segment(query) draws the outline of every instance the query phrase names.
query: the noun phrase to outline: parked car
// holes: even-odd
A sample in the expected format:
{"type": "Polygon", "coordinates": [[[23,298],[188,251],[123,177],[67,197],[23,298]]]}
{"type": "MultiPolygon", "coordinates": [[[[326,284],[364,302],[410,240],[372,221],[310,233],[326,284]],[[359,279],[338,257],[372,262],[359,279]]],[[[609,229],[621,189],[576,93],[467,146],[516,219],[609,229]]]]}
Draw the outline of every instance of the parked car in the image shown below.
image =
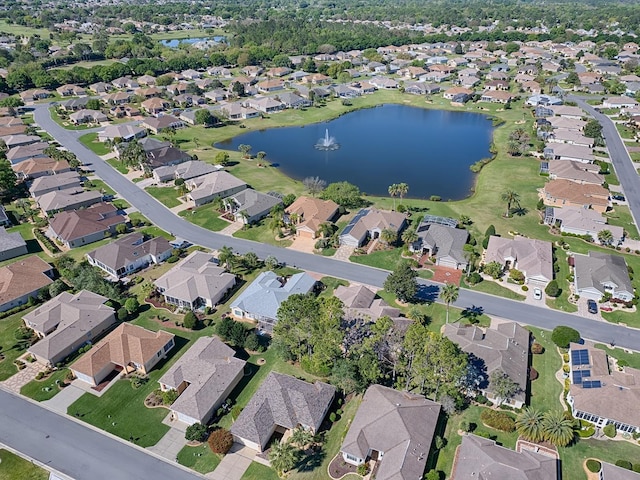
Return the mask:
{"type": "Polygon", "coordinates": [[[541,289],[536,287],[533,292],[533,296],[535,300],[541,300],[542,298],[542,291],[541,289]]]}
{"type": "Polygon", "coordinates": [[[588,308],[588,312],[592,314],[596,314],[598,311],[597,303],[593,300],[588,300],[588,304],[587,302],[588,308]]]}
{"type": "Polygon", "coordinates": [[[626,200],[624,195],[618,194],[612,196],[612,199],[618,201],[624,201],[626,200]]]}

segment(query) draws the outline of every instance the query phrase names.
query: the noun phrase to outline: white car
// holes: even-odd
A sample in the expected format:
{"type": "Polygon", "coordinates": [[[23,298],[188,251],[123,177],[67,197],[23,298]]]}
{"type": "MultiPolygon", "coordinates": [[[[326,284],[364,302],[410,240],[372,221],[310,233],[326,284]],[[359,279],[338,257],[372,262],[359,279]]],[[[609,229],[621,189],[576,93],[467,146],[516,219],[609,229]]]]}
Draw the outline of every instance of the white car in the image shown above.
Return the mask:
{"type": "Polygon", "coordinates": [[[542,298],[542,290],[539,288],[534,288],[533,295],[535,300],[541,300],[542,298]]]}

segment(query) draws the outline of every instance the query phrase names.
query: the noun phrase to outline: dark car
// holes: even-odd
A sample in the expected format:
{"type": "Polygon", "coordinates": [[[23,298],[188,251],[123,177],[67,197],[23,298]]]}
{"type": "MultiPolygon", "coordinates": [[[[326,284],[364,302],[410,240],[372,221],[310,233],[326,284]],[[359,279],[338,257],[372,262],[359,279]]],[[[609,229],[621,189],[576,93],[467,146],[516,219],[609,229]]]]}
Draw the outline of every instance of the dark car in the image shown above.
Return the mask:
{"type": "Polygon", "coordinates": [[[626,200],[624,195],[613,195],[612,198],[613,200],[620,201],[624,201],[626,200]]]}
{"type": "Polygon", "coordinates": [[[588,304],[587,302],[588,308],[588,312],[592,314],[596,314],[598,312],[598,308],[596,302],[593,300],[588,300],[588,304]]]}

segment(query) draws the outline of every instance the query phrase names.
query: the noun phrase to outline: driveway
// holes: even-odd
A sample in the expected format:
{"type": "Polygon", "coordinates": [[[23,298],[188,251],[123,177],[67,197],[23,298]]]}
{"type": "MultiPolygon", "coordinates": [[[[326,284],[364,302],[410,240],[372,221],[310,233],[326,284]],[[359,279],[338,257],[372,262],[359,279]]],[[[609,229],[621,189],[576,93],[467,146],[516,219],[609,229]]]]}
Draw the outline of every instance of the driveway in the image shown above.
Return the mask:
{"type": "Polygon", "coordinates": [[[256,453],[257,452],[235,442],[230,451],[223,459],[213,472],[206,475],[206,477],[212,480],[240,480],[255,457],[256,453]]]}
{"type": "Polygon", "coordinates": [[[311,238],[300,236],[295,236],[291,245],[287,248],[294,250],[307,253],[313,254],[314,250],[314,246],[317,240],[311,238]]]}
{"type": "Polygon", "coordinates": [[[42,402],[43,405],[58,413],[66,414],[68,407],[82,396],[85,392],[84,390],[76,386],[72,383],[62,390],[55,396],[52,399],[42,402]]]}
{"type": "Polygon", "coordinates": [[[175,428],[171,428],[160,440],[156,445],[146,448],[149,450],[171,461],[176,461],[177,456],[181,449],[187,444],[187,440],[185,438],[185,433],[181,429],[175,428]]]}

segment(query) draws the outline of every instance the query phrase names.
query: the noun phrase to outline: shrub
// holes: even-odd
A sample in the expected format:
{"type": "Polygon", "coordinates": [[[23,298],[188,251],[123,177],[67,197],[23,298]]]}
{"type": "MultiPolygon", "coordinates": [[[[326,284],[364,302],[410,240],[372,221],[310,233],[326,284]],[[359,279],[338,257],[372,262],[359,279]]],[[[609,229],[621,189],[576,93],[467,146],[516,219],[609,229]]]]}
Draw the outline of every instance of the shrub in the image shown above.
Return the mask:
{"type": "Polygon", "coordinates": [[[488,400],[487,399],[484,395],[477,395],[475,398],[476,401],[481,404],[486,404],[488,400]]]}
{"type": "Polygon", "coordinates": [[[545,289],[545,293],[549,296],[554,298],[558,296],[561,292],[561,291],[556,280],[551,280],[553,281],[550,281],[545,289]]]}
{"type": "Polygon", "coordinates": [[[441,480],[442,477],[441,476],[440,471],[434,470],[430,470],[425,476],[425,480],[441,480]]]}
{"type": "Polygon", "coordinates": [[[621,359],[620,361],[619,359],[617,363],[619,367],[624,367],[629,366],[629,364],[627,360],[621,359]]]}
{"type": "Polygon", "coordinates": [[[515,422],[513,418],[509,415],[505,413],[488,409],[484,409],[481,414],[481,419],[484,424],[495,429],[507,432],[513,432],[515,429],[515,422]]]}
{"type": "Polygon", "coordinates": [[[368,472],[369,470],[367,462],[362,464],[358,465],[357,470],[358,475],[360,475],[364,477],[368,472]]]}
{"type": "Polygon", "coordinates": [[[622,468],[629,470],[632,470],[633,465],[632,465],[631,461],[619,459],[621,460],[616,461],[615,465],[622,468]]]}
{"type": "Polygon", "coordinates": [[[544,352],[544,348],[540,343],[536,342],[535,341],[532,345],[531,350],[533,354],[541,354],[544,352]]]}
{"type": "Polygon", "coordinates": [[[188,311],[184,316],[183,321],[183,325],[184,327],[192,330],[197,326],[198,320],[196,316],[193,312],[194,311],[188,311]]]}
{"type": "Polygon", "coordinates": [[[586,466],[589,471],[595,473],[599,472],[601,468],[601,463],[596,460],[592,459],[588,459],[586,463],[586,466]]]}
{"type": "Polygon", "coordinates": [[[522,291],[527,292],[529,289],[527,285],[524,285],[521,287],[522,291]]]}
{"type": "Polygon", "coordinates": [[[637,473],[640,473],[640,463],[635,463],[637,464],[633,464],[632,470],[637,473]]]}
{"type": "Polygon", "coordinates": [[[469,275],[466,278],[467,283],[471,284],[469,285],[474,285],[483,281],[483,279],[481,275],[477,272],[474,272],[469,275]]]}
{"type": "Polygon", "coordinates": [[[442,200],[441,196],[435,195],[431,195],[429,198],[429,200],[434,202],[438,202],[442,200]]]}
{"type": "Polygon", "coordinates": [[[121,322],[125,321],[128,317],[128,313],[126,309],[127,308],[122,307],[117,310],[117,317],[120,322],[121,322]]]}
{"type": "Polygon", "coordinates": [[[238,418],[242,411],[242,409],[239,405],[235,405],[231,410],[231,413],[232,417],[234,420],[238,418]]]}
{"type": "Polygon", "coordinates": [[[210,448],[214,453],[221,454],[226,454],[231,448],[233,444],[233,437],[231,433],[227,430],[223,428],[214,431],[209,435],[208,442],[210,448]]]}
{"type": "Polygon", "coordinates": [[[331,412],[329,416],[329,419],[332,423],[336,421],[336,416],[335,412],[331,412]]]}
{"type": "Polygon", "coordinates": [[[470,430],[470,425],[468,421],[464,420],[460,422],[459,429],[464,432],[469,432],[470,430]]]}
{"type": "Polygon", "coordinates": [[[255,332],[256,331],[253,331],[249,333],[245,339],[244,343],[244,347],[246,350],[253,351],[260,351],[261,347],[258,336],[255,332]]]}
{"type": "Polygon", "coordinates": [[[185,439],[189,441],[202,441],[205,437],[207,433],[207,427],[197,422],[187,427],[185,434],[185,439]]]}
{"type": "Polygon", "coordinates": [[[536,380],[539,376],[539,375],[536,369],[532,367],[531,366],[529,373],[529,379],[532,381],[536,380]]]}
{"type": "Polygon", "coordinates": [[[616,436],[616,429],[614,424],[610,423],[605,426],[602,430],[605,435],[610,438],[612,438],[616,436]]]}
{"type": "Polygon", "coordinates": [[[580,335],[578,331],[570,327],[564,326],[559,326],[553,329],[551,338],[555,345],[561,348],[569,348],[569,343],[575,343],[580,341],[580,335]]]}

